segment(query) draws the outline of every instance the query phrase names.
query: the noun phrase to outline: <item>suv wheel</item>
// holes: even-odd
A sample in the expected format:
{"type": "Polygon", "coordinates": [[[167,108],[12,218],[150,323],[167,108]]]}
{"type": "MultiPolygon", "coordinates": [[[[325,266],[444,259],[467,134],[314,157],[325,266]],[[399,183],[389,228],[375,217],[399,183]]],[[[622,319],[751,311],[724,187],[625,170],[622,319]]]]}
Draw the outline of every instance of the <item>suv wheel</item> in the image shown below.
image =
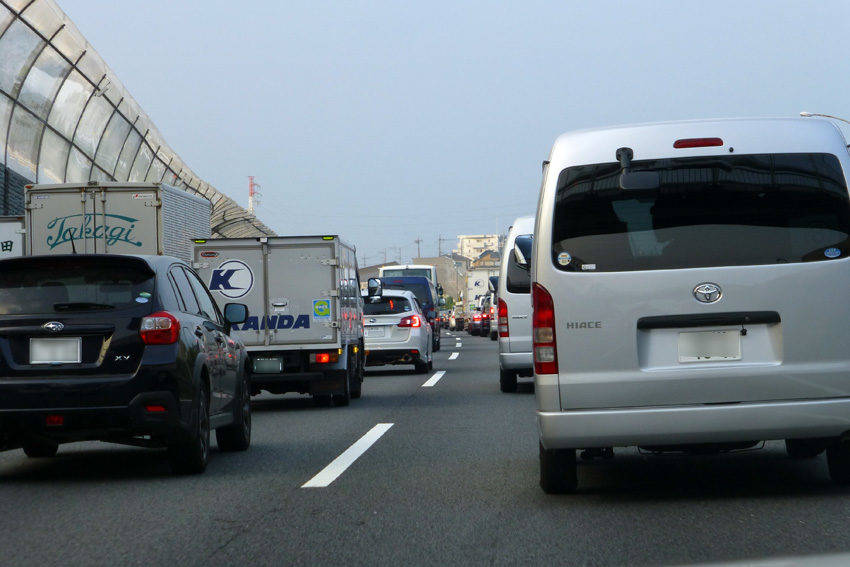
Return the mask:
{"type": "Polygon", "coordinates": [[[206,468],[209,458],[210,429],[209,412],[209,393],[207,385],[203,383],[198,394],[197,408],[193,430],[188,440],[177,442],[168,446],[168,455],[172,469],[179,474],[195,474],[202,473],[206,468]]]}
{"type": "Polygon", "coordinates": [[[428,372],[429,370],[428,365],[425,361],[420,360],[415,363],[415,368],[414,372],[417,374],[424,374],[428,372]]]}
{"type": "Polygon", "coordinates": [[[513,393],[517,391],[517,375],[516,371],[506,370],[500,368],[500,388],[503,393],[513,393]]]}
{"type": "Polygon", "coordinates": [[[548,494],[563,494],[575,492],[577,486],[577,472],[576,453],[574,449],[544,449],[542,442],[539,446],[540,468],[540,487],[548,494]]]}
{"type": "Polygon", "coordinates": [[[243,372],[243,377],[237,399],[240,403],[236,403],[233,411],[234,419],[233,424],[216,429],[216,438],[218,446],[221,451],[245,451],[250,447],[252,426],[251,421],[250,386],[247,372],[243,372]]]}
{"type": "Polygon", "coordinates": [[[32,458],[53,458],[57,453],[59,444],[48,439],[39,439],[37,440],[28,440],[22,443],[22,448],[27,457],[32,458]]]}
{"type": "Polygon", "coordinates": [[[850,484],[850,442],[846,441],[838,441],[827,448],[827,459],[830,476],[833,482],[844,485],[850,484]]]}

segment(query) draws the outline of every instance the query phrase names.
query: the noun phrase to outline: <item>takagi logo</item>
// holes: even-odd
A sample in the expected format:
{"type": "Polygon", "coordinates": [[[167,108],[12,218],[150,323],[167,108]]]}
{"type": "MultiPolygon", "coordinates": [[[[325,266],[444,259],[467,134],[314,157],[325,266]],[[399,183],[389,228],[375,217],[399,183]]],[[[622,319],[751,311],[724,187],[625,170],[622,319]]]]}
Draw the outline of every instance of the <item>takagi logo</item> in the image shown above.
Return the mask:
{"type": "Polygon", "coordinates": [[[244,296],[252,289],[254,282],[254,277],[250,268],[243,262],[239,260],[227,260],[218,266],[218,268],[213,270],[210,278],[209,287],[210,291],[216,291],[229,298],[239,298],[244,296]]]}

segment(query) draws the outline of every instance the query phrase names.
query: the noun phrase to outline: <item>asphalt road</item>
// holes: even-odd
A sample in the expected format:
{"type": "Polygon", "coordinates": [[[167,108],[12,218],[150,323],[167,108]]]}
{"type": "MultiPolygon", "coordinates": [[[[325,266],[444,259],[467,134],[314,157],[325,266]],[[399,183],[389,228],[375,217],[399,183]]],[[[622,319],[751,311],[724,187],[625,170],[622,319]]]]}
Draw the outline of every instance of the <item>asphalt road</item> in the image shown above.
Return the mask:
{"type": "Polygon", "coordinates": [[[824,458],[797,462],[787,458],[781,445],[726,456],[654,457],[620,449],[613,460],[581,463],[579,494],[551,497],[539,490],[533,386],[526,382],[513,396],[499,393],[495,342],[461,333],[443,336],[443,350],[436,355],[435,370],[447,371],[432,387],[421,387],[432,375],[414,375],[401,368],[369,371],[362,398],[346,408],[317,408],[307,397],[255,397],[253,446],[247,453],[214,454],[206,473],[196,477],[173,477],[162,452],[95,443],[63,446],[55,459],[27,459],[20,450],[0,454],[0,565],[54,565],[383,564],[681,564],[795,556],[850,551],[850,491],[829,484],[824,458]],[[333,466],[324,476],[318,474],[353,445],[363,453],[343,472],[333,466]],[[301,488],[317,475],[330,483],[327,487],[301,488]]]}

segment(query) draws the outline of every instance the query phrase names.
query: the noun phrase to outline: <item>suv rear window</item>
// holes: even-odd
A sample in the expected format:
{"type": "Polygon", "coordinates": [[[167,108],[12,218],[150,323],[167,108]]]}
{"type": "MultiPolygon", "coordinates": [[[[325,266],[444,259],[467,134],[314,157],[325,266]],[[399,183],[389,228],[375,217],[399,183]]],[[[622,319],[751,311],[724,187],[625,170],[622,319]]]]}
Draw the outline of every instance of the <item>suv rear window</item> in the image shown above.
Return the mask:
{"type": "Polygon", "coordinates": [[[657,189],[623,191],[619,187],[620,164],[612,163],[566,167],[559,175],[553,220],[552,261],[557,268],[568,271],[626,271],[820,261],[846,257],[850,252],[850,206],[845,179],[838,158],[829,154],[754,154],[634,161],[632,171],[658,171],[660,183],[657,189]]]}
{"type": "Polygon", "coordinates": [[[0,315],[66,313],[99,310],[113,310],[139,306],[152,300],[154,289],[154,274],[147,265],[140,261],[98,257],[64,258],[26,258],[4,262],[0,271],[0,315]]]}
{"type": "Polygon", "coordinates": [[[366,298],[364,306],[364,315],[376,315],[399,314],[406,312],[410,312],[412,309],[408,300],[402,297],[380,297],[376,298],[366,298]]]}

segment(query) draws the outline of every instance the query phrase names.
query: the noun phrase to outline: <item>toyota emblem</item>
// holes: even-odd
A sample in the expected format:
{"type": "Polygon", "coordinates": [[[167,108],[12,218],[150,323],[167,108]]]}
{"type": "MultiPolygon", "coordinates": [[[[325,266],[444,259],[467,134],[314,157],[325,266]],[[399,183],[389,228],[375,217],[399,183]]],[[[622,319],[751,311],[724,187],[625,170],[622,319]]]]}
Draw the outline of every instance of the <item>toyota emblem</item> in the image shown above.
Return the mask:
{"type": "Polygon", "coordinates": [[[55,321],[51,321],[44,324],[41,326],[45,329],[52,332],[59,332],[64,329],[64,324],[60,322],[55,321]]]}
{"type": "Polygon", "coordinates": [[[721,299],[722,293],[720,286],[714,283],[706,282],[697,285],[693,290],[694,297],[699,301],[703,303],[714,303],[721,299]]]}

